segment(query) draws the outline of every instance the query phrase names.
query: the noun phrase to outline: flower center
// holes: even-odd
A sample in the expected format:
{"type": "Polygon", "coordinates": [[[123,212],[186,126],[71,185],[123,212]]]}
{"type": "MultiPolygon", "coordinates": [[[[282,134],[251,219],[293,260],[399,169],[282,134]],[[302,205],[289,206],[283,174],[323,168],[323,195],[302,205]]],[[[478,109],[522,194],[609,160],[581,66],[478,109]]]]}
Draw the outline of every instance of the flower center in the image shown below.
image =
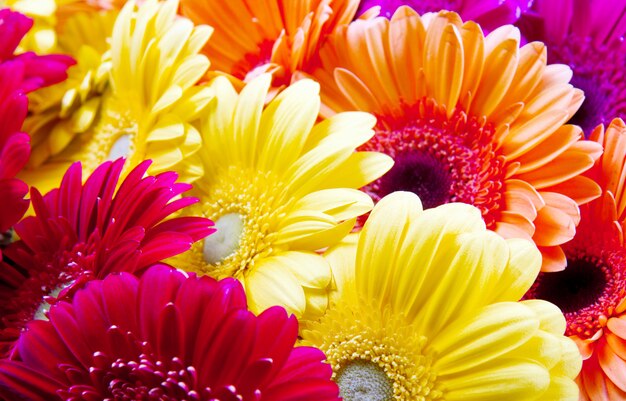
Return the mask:
{"type": "Polygon", "coordinates": [[[48,320],[47,315],[50,309],[51,305],[48,301],[51,298],[57,298],[61,292],[66,288],[73,284],[70,282],[65,284],[60,285],[51,291],[48,295],[44,297],[42,302],[36,311],[34,315],[33,320],[48,320]]]}
{"type": "Polygon", "coordinates": [[[127,158],[130,154],[131,150],[131,136],[127,134],[121,136],[115,141],[111,147],[108,155],[106,160],[115,160],[121,157],[127,158]]]}
{"type": "Polygon", "coordinates": [[[605,124],[609,122],[604,114],[605,110],[610,102],[611,94],[607,87],[597,82],[591,77],[587,77],[575,75],[571,82],[572,85],[584,91],[585,99],[579,109],[571,118],[567,123],[577,125],[581,127],[587,136],[588,136],[595,127],[601,123],[605,124]]]}
{"type": "Polygon", "coordinates": [[[622,250],[617,249],[610,251],[605,250],[598,252],[594,249],[566,249],[568,263],[566,269],[560,272],[540,273],[538,278],[525,297],[543,299],[553,303],[562,310],[567,321],[566,336],[577,335],[584,338],[590,338],[600,329],[606,325],[608,319],[615,314],[615,309],[626,295],[626,286],[624,270],[626,266],[626,253],[622,250]]]}
{"type": "Polygon", "coordinates": [[[229,276],[238,278],[254,265],[257,259],[269,256],[281,248],[276,243],[278,222],[284,217],[286,204],[282,197],[284,186],[272,174],[253,171],[235,166],[231,166],[217,173],[214,183],[198,183],[200,203],[196,212],[216,222],[217,231],[202,242],[198,242],[193,245],[191,251],[176,260],[177,266],[183,269],[220,278],[229,276]]]}
{"type": "Polygon", "coordinates": [[[589,38],[572,37],[558,45],[550,43],[549,63],[560,63],[569,65],[574,71],[572,85],[584,91],[585,99],[581,107],[568,123],[579,125],[588,136],[598,124],[608,124],[614,117],[626,114],[626,80],[624,80],[624,65],[626,65],[626,55],[621,51],[604,46],[596,47],[589,38]]]}
{"type": "Polygon", "coordinates": [[[337,373],[336,382],[340,389],[340,395],[346,401],[393,401],[393,390],[392,383],[384,372],[379,366],[368,361],[356,360],[348,363],[337,373]]]}
{"type": "Polygon", "coordinates": [[[450,194],[450,178],[446,166],[442,165],[441,162],[431,155],[420,151],[415,151],[404,154],[400,154],[395,157],[395,163],[393,167],[385,176],[380,179],[379,186],[379,195],[382,197],[395,191],[408,191],[417,194],[420,198],[425,208],[432,208],[449,202],[450,194]]]}
{"type": "Polygon", "coordinates": [[[136,122],[130,116],[129,110],[122,110],[115,100],[107,99],[102,107],[103,113],[100,120],[94,128],[84,135],[87,141],[82,147],[86,152],[81,155],[81,159],[87,172],[92,172],[103,162],[107,160],[114,160],[120,157],[126,157],[130,159],[136,152],[136,136],[138,129],[136,122]]]}
{"type": "Polygon", "coordinates": [[[141,342],[131,333],[123,330],[116,326],[111,326],[107,333],[109,337],[123,340],[124,347],[118,356],[114,348],[110,354],[104,349],[94,353],[87,373],[81,375],[85,368],[66,364],[61,366],[62,371],[67,375],[70,386],[57,392],[63,401],[86,401],[95,399],[118,400],[211,400],[236,399],[239,394],[234,388],[203,388],[198,382],[198,376],[194,367],[185,365],[178,357],[168,358],[161,360],[156,357],[147,342],[141,342]]]}
{"type": "Polygon", "coordinates": [[[210,264],[215,264],[221,262],[227,257],[233,254],[238,249],[244,226],[243,218],[238,213],[229,213],[219,218],[215,223],[216,232],[204,239],[203,252],[205,261],[210,264]]]}
{"type": "Polygon", "coordinates": [[[257,46],[258,51],[245,54],[242,59],[233,65],[232,70],[232,75],[247,82],[257,76],[271,60],[274,41],[269,40],[265,40],[257,46]]]}
{"type": "Polygon", "coordinates": [[[337,304],[318,322],[311,324],[310,329],[303,333],[304,343],[320,348],[326,355],[328,363],[332,366],[334,379],[339,386],[342,396],[346,401],[358,400],[393,401],[420,400],[430,401],[444,399],[433,368],[433,352],[426,350],[427,338],[415,332],[414,328],[406,325],[402,317],[395,316],[386,311],[381,311],[364,300],[357,305],[337,304]]]}
{"type": "Polygon", "coordinates": [[[374,138],[362,146],[360,150],[384,152],[394,158],[395,165],[386,175],[363,189],[377,201],[390,192],[400,190],[411,191],[419,195],[425,207],[432,207],[451,202],[461,202],[471,204],[480,209],[488,228],[493,228],[499,219],[499,212],[503,205],[503,190],[505,174],[505,159],[495,147],[495,131],[492,125],[481,119],[468,116],[462,112],[458,111],[448,117],[445,108],[438,106],[431,99],[422,99],[416,106],[406,107],[405,115],[411,117],[404,120],[394,120],[387,117],[380,117],[374,138]]]}

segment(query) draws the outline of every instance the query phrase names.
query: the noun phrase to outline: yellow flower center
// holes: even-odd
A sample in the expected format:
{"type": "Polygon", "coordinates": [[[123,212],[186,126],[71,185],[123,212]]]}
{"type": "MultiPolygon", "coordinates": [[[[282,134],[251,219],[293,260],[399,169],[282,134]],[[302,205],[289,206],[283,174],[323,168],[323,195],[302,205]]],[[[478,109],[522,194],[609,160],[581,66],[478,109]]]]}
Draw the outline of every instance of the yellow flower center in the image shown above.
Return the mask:
{"type": "Polygon", "coordinates": [[[220,278],[228,276],[240,277],[247,270],[253,268],[256,261],[276,253],[278,249],[274,243],[279,222],[284,218],[287,205],[283,201],[283,186],[272,173],[255,171],[235,166],[231,166],[220,171],[210,185],[200,182],[197,188],[207,195],[201,197],[201,214],[216,222],[217,232],[207,237],[204,241],[194,244],[191,251],[193,262],[187,265],[190,270],[220,278]]]}
{"type": "Polygon", "coordinates": [[[100,120],[93,130],[87,144],[83,147],[86,151],[83,160],[86,169],[90,172],[103,162],[107,160],[114,160],[120,157],[132,158],[136,150],[136,137],[138,130],[137,122],[131,117],[129,112],[120,107],[115,107],[114,101],[108,99],[108,103],[102,108],[103,112],[100,120]]]}
{"type": "Polygon", "coordinates": [[[326,354],[328,363],[332,366],[334,379],[340,387],[341,394],[346,401],[359,400],[394,401],[407,400],[430,401],[443,399],[443,393],[437,381],[437,374],[433,370],[433,353],[426,348],[427,338],[417,333],[400,318],[391,315],[388,310],[380,312],[373,307],[363,307],[368,303],[363,301],[360,305],[336,305],[324,316],[320,322],[311,326],[311,330],[304,333],[305,343],[318,347],[326,354]]]}

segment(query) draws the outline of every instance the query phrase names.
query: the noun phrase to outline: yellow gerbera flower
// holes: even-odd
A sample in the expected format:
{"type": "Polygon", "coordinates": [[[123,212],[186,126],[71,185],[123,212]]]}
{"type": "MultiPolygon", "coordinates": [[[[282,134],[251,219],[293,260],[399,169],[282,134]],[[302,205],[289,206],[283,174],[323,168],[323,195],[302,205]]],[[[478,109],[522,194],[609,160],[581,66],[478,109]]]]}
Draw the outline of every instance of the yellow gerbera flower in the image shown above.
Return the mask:
{"type": "Polygon", "coordinates": [[[55,52],[59,52],[58,45],[58,33],[64,29],[67,18],[78,13],[102,10],[109,10],[116,7],[119,8],[124,0],[0,0],[0,7],[7,6],[28,16],[34,20],[34,26],[25,37],[20,44],[21,50],[27,50],[34,51],[39,54],[46,54],[55,52]]]}
{"type": "Polygon", "coordinates": [[[384,174],[393,165],[390,157],[374,152],[355,152],[356,148],[372,137],[375,120],[370,114],[358,112],[340,114],[315,125],[320,108],[319,85],[308,79],[295,83],[270,102],[264,111],[264,105],[272,77],[264,73],[245,87],[239,96],[226,78],[218,77],[210,83],[216,98],[206,111],[201,130],[204,145],[200,152],[205,174],[194,185],[195,194],[200,200],[197,212],[216,222],[217,233],[199,243],[176,262],[175,266],[220,278],[233,275],[244,284],[252,310],[259,311],[277,303],[298,316],[307,318],[322,313],[327,305],[327,291],[331,278],[330,266],[316,251],[337,243],[352,230],[357,217],[369,211],[373,205],[371,198],[356,189],[384,174]]]}
{"type": "Polygon", "coordinates": [[[164,1],[150,0],[137,7],[135,1],[129,1],[120,12],[115,22],[111,36],[110,55],[109,88],[103,93],[99,112],[89,130],[73,138],[64,150],[49,159],[24,177],[28,183],[45,191],[74,160],[81,160],[88,173],[105,160],[125,156],[128,160],[126,167],[134,166],[144,159],[154,160],[148,173],[153,174],[168,170],[179,172],[182,181],[191,182],[202,174],[201,162],[194,156],[200,148],[200,135],[190,122],[197,119],[200,113],[208,104],[211,98],[211,91],[205,86],[196,85],[209,67],[209,60],[199,53],[213,30],[207,26],[194,26],[192,22],[176,15],[178,0],[164,1]]]}
{"type": "Polygon", "coordinates": [[[467,204],[451,203],[424,211],[418,197],[409,192],[396,192],[382,199],[373,210],[357,242],[349,240],[329,251],[327,257],[336,275],[337,294],[327,313],[303,332],[304,342],[319,347],[325,352],[345,401],[369,399],[384,400],[577,400],[578,390],[573,380],[582,365],[575,343],[564,336],[565,319],[557,307],[545,301],[516,302],[532,284],[540,269],[542,255],[530,241],[519,239],[506,240],[486,229],[479,210],[467,204]]]}
{"type": "Polygon", "coordinates": [[[59,43],[58,48],[61,53],[72,54],[78,63],[68,70],[68,79],[61,83],[33,92],[29,97],[29,114],[24,125],[24,130],[30,134],[32,150],[28,168],[34,169],[45,163],[48,159],[60,153],[71,143],[75,136],[90,131],[99,115],[102,99],[102,95],[108,86],[111,63],[108,51],[109,47],[107,40],[111,35],[117,12],[80,13],[68,18],[65,23],[63,32],[58,35],[59,43]]]}

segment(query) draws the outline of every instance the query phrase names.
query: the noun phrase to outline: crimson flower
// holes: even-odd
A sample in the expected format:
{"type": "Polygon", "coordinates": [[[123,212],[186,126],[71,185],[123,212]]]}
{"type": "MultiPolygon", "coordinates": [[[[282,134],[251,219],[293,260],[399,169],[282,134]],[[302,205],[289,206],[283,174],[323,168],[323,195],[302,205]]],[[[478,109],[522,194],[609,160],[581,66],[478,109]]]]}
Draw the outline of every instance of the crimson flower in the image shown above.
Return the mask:
{"type": "MultiPolygon", "coordinates": [[[[71,57],[63,55],[52,55],[40,56],[30,52],[15,55],[17,47],[24,36],[32,26],[32,20],[22,14],[6,9],[0,9],[0,179],[0,248],[11,238],[10,228],[19,220],[28,208],[28,200],[24,199],[28,191],[28,185],[15,177],[27,162],[30,155],[30,136],[20,131],[28,110],[28,101],[26,93],[39,88],[60,82],[67,78],[67,69],[76,62],[71,57]]],[[[2,256],[0,251],[0,261],[2,256]]]]}
{"type": "Polygon", "coordinates": [[[0,361],[0,396],[13,400],[46,401],[140,400],[239,401],[338,401],[338,388],[330,379],[332,373],[330,366],[321,362],[326,357],[318,349],[310,347],[293,347],[297,339],[298,326],[295,317],[288,317],[283,307],[273,307],[256,316],[247,309],[244,292],[238,281],[228,278],[218,282],[211,278],[190,275],[162,266],[157,266],[148,270],[141,278],[125,273],[111,275],[103,280],[94,280],[77,292],[71,302],[59,302],[50,308],[49,320],[31,321],[18,342],[16,358],[0,361]]]}
{"type": "Polygon", "coordinates": [[[10,62],[8,63],[0,63],[0,201],[2,205],[0,209],[0,237],[10,237],[10,233],[5,234],[22,216],[26,212],[29,202],[24,198],[28,192],[28,186],[23,182],[15,177],[27,162],[30,154],[30,139],[28,135],[19,131],[27,113],[28,105],[28,100],[26,96],[19,88],[20,75],[23,75],[23,66],[18,62],[10,62]]]}
{"type": "Polygon", "coordinates": [[[154,176],[144,176],[151,161],[146,161],[135,167],[119,185],[124,159],[106,163],[99,166],[83,184],[81,163],[74,163],[64,175],[60,187],[43,196],[35,188],[31,188],[31,199],[35,215],[25,218],[14,226],[20,240],[11,244],[4,250],[5,262],[0,271],[0,356],[9,352],[25,323],[32,319],[45,319],[47,310],[56,299],[70,296],[86,281],[103,278],[109,273],[122,271],[140,273],[151,265],[188,250],[193,242],[204,238],[214,231],[211,220],[198,217],[181,217],[169,218],[172,214],[189,205],[198,202],[196,198],[178,196],[191,188],[190,184],[176,183],[177,173],[167,172],[154,176]]]}

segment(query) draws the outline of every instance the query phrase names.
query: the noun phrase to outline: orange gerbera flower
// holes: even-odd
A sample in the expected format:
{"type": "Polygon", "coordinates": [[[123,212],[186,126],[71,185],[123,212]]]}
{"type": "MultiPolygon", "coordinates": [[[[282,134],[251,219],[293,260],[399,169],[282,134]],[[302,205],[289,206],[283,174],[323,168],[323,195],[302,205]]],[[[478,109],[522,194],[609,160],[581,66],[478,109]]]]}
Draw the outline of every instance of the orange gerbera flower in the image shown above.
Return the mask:
{"type": "Polygon", "coordinates": [[[396,163],[391,171],[365,189],[376,200],[397,189],[416,192],[427,208],[450,202],[462,202],[472,204],[480,209],[488,228],[507,238],[531,238],[542,250],[544,271],[561,270],[565,265],[565,255],[559,246],[573,237],[579,218],[578,206],[600,196],[598,185],[580,174],[590,168],[601,153],[601,145],[583,140],[580,127],[565,124],[583,102],[583,93],[568,83],[572,75],[570,68],[563,65],[546,65],[546,48],[541,42],[533,42],[519,48],[520,33],[510,24],[497,29],[485,37],[476,22],[463,22],[456,13],[446,11],[421,17],[409,7],[400,7],[390,19],[357,20],[331,37],[320,53],[322,66],[311,74],[321,83],[324,117],[343,110],[364,110],[378,116],[377,135],[361,149],[384,152],[393,157],[396,163]]]}
{"type": "Polygon", "coordinates": [[[347,24],[353,19],[359,4],[359,0],[304,0],[300,1],[280,0],[181,0],[181,12],[197,24],[207,24],[215,28],[210,42],[205,46],[204,51],[211,61],[211,69],[226,72],[246,82],[263,72],[271,72],[275,77],[274,85],[288,84],[295,71],[309,71],[325,38],[339,26],[347,24]]]}
{"type": "Polygon", "coordinates": [[[623,236],[626,231],[626,125],[622,119],[614,119],[605,132],[603,126],[599,126],[591,133],[591,139],[605,146],[604,154],[586,175],[600,184],[604,195],[581,208],[581,221],[574,239],[563,246],[569,266],[562,272],[542,273],[526,296],[551,301],[561,308],[567,320],[567,334],[577,343],[584,359],[583,368],[577,380],[581,393],[581,400],[602,400],[607,401],[626,400],[626,244],[623,236]]]}

